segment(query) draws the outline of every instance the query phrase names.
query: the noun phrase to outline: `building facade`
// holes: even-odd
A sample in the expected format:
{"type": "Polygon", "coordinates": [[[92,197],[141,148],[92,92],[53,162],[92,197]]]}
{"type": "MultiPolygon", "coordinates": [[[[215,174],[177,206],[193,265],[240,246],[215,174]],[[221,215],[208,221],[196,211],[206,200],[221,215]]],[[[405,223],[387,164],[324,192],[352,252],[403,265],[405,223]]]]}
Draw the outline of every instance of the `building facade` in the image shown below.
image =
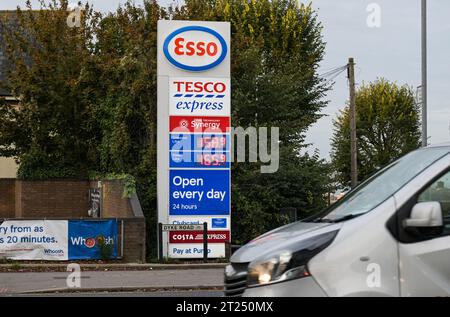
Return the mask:
{"type": "MultiPolygon", "coordinates": [[[[16,178],[17,172],[18,167],[13,158],[0,157],[0,178],[16,178]]],[[[1,43],[3,43],[2,39],[1,30],[2,26],[0,25],[0,83],[6,80],[6,71],[8,67],[8,62],[5,54],[3,45],[1,43]]],[[[4,98],[7,103],[12,106],[17,106],[18,100],[12,96],[11,92],[10,92],[3,88],[1,84],[0,85],[0,98],[4,98]]],[[[14,11],[0,11],[0,18],[3,21],[14,14],[14,11]]]]}

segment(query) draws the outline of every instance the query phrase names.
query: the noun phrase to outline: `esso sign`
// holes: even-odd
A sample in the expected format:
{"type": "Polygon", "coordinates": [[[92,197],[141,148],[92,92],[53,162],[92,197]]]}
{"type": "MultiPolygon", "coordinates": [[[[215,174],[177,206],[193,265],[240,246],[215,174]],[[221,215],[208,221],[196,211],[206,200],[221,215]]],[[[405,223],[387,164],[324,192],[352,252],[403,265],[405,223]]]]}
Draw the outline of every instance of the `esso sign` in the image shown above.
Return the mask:
{"type": "Polygon", "coordinates": [[[170,63],[175,66],[184,70],[196,72],[208,70],[217,66],[225,59],[228,50],[224,38],[216,31],[207,27],[199,26],[187,26],[179,29],[171,33],[164,42],[163,50],[165,56],[170,63]]]}

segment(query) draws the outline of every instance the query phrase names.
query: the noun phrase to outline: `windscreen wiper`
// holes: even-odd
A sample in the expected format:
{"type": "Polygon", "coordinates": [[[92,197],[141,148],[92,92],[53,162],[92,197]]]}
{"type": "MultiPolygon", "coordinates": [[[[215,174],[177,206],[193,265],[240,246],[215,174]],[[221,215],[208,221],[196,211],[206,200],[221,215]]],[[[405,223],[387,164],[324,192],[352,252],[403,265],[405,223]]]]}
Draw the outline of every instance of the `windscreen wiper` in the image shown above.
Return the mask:
{"type": "Polygon", "coordinates": [[[352,219],[357,217],[363,214],[350,214],[345,216],[344,216],[340,218],[334,219],[324,218],[320,218],[313,222],[335,223],[337,223],[352,219]]]}
{"type": "Polygon", "coordinates": [[[331,221],[329,222],[336,223],[337,223],[352,219],[357,217],[361,215],[362,215],[362,213],[360,214],[350,214],[340,218],[335,219],[331,219],[331,221]]]}

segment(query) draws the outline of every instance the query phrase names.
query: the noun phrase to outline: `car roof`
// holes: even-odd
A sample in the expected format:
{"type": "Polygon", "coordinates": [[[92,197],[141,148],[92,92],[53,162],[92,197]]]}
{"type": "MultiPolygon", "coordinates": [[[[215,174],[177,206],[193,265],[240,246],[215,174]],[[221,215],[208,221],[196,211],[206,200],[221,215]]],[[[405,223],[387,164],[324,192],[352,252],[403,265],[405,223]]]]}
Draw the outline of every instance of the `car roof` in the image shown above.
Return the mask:
{"type": "Polygon", "coordinates": [[[441,143],[428,146],[428,148],[444,147],[449,147],[450,149],[450,142],[445,142],[447,143],[441,143]]]}

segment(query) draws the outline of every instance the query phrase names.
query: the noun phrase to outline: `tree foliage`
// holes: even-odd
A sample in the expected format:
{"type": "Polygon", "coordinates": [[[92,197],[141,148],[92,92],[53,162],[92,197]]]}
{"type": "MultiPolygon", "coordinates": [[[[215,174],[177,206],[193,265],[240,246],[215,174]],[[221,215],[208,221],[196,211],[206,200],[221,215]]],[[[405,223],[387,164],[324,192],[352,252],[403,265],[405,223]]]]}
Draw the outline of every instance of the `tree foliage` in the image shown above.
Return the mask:
{"type": "Polygon", "coordinates": [[[93,34],[88,22],[93,16],[91,8],[87,6],[79,28],[75,29],[67,27],[67,0],[57,4],[55,0],[47,4],[42,2],[43,11],[31,11],[31,4],[27,3],[28,10],[18,10],[14,16],[13,27],[9,27],[8,21],[2,23],[2,37],[7,57],[11,64],[8,83],[6,88],[21,99],[20,109],[4,106],[0,108],[0,142],[2,155],[15,157],[20,164],[19,175],[28,178],[55,177],[75,177],[87,175],[88,167],[96,163],[96,140],[90,141],[96,132],[92,114],[94,108],[89,98],[90,74],[86,70],[91,62],[89,47],[93,34]]]}
{"type": "Polygon", "coordinates": [[[232,29],[231,57],[232,67],[232,126],[280,127],[280,170],[273,174],[260,174],[260,163],[235,163],[232,172],[232,190],[233,238],[235,243],[242,243],[284,222],[279,212],[281,207],[296,207],[300,216],[319,210],[325,203],[328,166],[316,156],[300,154],[304,146],[305,131],[320,117],[319,111],[327,104],[323,97],[330,87],[316,74],[325,49],[317,16],[309,5],[299,5],[294,0],[187,0],[179,7],[163,8],[154,1],[145,1],[144,7],[137,7],[129,1],[110,14],[101,14],[86,5],[80,28],[71,28],[66,25],[67,1],[53,1],[42,11],[17,11],[19,28],[14,31],[2,31],[12,65],[8,84],[11,91],[22,99],[20,109],[0,106],[0,155],[15,157],[20,164],[20,178],[87,177],[89,172],[108,174],[130,174],[135,177],[137,189],[147,220],[149,250],[155,252],[156,204],[156,45],[157,20],[162,19],[230,21],[232,29]]]}
{"type": "Polygon", "coordinates": [[[327,104],[323,97],[329,87],[317,74],[319,63],[323,58],[325,46],[321,34],[321,25],[310,5],[298,5],[297,1],[284,0],[260,1],[229,0],[225,1],[187,0],[184,6],[172,12],[174,19],[225,21],[231,22],[232,41],[231,46],[232,64],[231,68],[232,82],[232,126],[280,127],[280,170],[273,174],[261,174],[259,163],[234,163],[232,171],[232,194],[233,232],[238,233],[234,242],[243,243],[263,232],[283,224],[284,220],[280,215],[280,208],[285,207],[297,208],[299,217],[321,209],[325,204],[324,194],[327,190],[327,165],[316,156],[300,155],[301,149],[305,146],[304,141],[305,132],[320,116],[319,111],[327,104]]]}
{"type": "MultiPolygon", "coordinates": [[[[419,147],[421,134],[420,129],[420,110],[415,101],[414,94],[411,88],[406,85],[402,86],[380,79],[372,83],[362,85],[356,92],[356,115],[358,158],[358,179],[363,180],[377,170],[394,160],[419,147]]],[[[349,106],[342,110],[334,121],[334,133],[332,139],[332,166],[337,173],[336,178],[343,185],[347,186],[350,182],[350,133],[349,106]]]]}

